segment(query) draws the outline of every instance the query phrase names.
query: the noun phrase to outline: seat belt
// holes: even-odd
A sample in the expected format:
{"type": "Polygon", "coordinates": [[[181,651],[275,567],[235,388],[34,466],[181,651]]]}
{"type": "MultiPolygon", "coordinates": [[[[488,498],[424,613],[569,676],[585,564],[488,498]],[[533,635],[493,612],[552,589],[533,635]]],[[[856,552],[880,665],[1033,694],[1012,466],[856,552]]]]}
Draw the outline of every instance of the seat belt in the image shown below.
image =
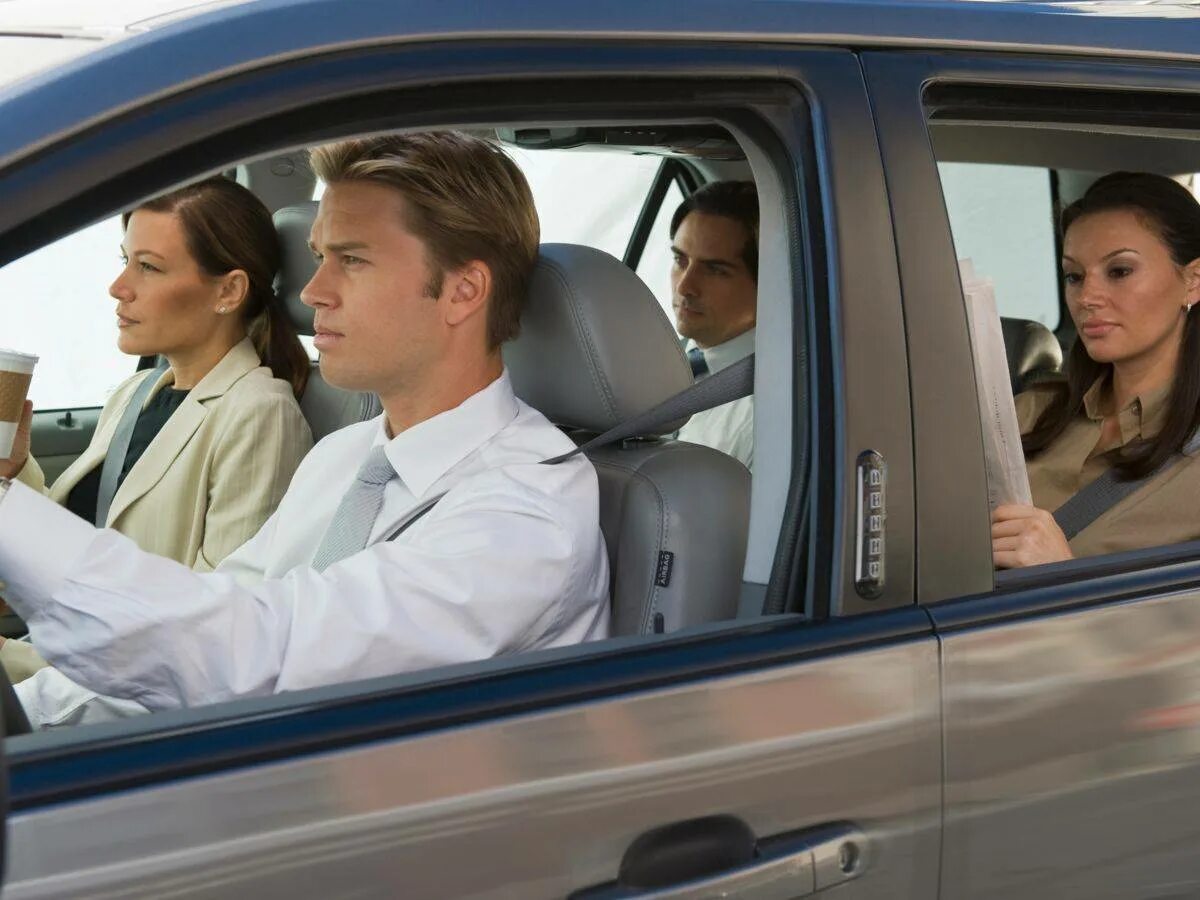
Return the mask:
{"type": "Polygon", "coordinates": [[[1173,454],[1156,469],[1141,478],[1123,481],[1118,478],[1115,470],[1110,468],[1070,498],[1053,512],[1054,519],[1068,540],[1072,539],[1106,512],[1187,455],[1194,455],[1200,448],[1200,430],[1196,431],[1183,448],[1181,453],[1173,454]]]}
{"type": "Polygon", "coordinates": [[[104,460],[98,492],[95,521],[96,528],[105,528],[112,501],[118,488],[119,479],[139,415],[148,396],[168,367],[164,362],[151,371],[138,386],[122,414],[114,433],[104,460]]]}
{"type": "Polygon", "coordinates": [[[397,526],[383,538],[383,542],[389,542],[394,540],[433,508],[447,492],[442,492],[422,502],[408,511],[397,526]]]}
{"type": "Polygon", "coordinates": [[[624,421],[567,453],[543,461],[543,464],[557,464],[580,454],[632,437],[653,433],[669,423],[750,395],[754,388],[754,353],[737,362],[696,382],[647,411],[624,421]]]}
{"type": "MultiPolygon", "coordinates": [[[[752,394],[754,385],[754,355],[751,354],[736,363],[693,384],[649,410],[622,422],[569,452],[550,459],[542,460],[542,464],[553,465],[563,462],[577,455],[627,438],[651,433],[665,425],[694,414],[752,394]]],[[[402,520],[383,540],[391,542],[432,509],[446,494],[442,493],[424,501],[411,509],[402,520]]]]}

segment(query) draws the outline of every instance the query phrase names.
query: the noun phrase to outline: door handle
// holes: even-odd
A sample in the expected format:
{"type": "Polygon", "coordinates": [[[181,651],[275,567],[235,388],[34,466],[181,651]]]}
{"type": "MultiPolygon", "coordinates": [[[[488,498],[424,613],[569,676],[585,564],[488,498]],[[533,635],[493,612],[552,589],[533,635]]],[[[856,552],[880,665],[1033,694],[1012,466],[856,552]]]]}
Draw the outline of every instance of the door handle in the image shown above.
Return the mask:
{"type": "Polygon", "coordinates": [[[730,816],[716,816],[668,825],[641,835],[624,854],[618,880],[573,892],[567,900],[712,900],[735,897],[750,900],[793,900],[856,878],[871,865],[867,835],[850,823],[837,823],[787,833],[756,841],[745,822],[730,816]],[[712,860],[736,845],[742,847],[746,860],[714,872],[712,860]],[[683,874],[690,868],[696,874],[683,874]]]}

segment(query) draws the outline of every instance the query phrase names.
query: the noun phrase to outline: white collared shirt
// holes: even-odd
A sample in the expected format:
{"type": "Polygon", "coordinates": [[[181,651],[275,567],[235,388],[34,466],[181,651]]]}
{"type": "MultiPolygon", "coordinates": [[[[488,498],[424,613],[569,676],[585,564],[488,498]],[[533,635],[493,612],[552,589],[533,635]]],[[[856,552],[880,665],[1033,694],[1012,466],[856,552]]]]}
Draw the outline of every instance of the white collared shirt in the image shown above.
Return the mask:
{"type": "MultiPolygon", "coordinates": [[[[752,470],[754,441],[754,408],[752,395],[694,414],[678,433],[678,439],[711,447],[736,458],[752,470]]],[[[755,352],[755,328],[751,329],[719,345],[709,348],[700,348],[710,373],[714,374],[755,352]]]]}
{"type": "MultiPolygon", "coordinates": [[[[277,511],[254,537],[212,573],[199,574],[167,559],[144,553],[120,534],[90,525],[20,484],[12,485],[0,506],[0,569],[13,607],[23,616],[43,657],[86,689],[157,709],[201,704],[367,678],[551,646],[568,645],[608,636],[608,561],[599,525],[597,476],[583,456],[553,466],[540,463],[575,446],[540,414],[515,398],[507,373],[457,407],[387,439],[383,417],[343,429],[322,440],[303,461],[277,511]],[[398,476],[387,487],[371,540],[390,534],[414,504],[444,492],[437,505],[394,540],[376,543],[319,573],[310,564],[337,507],[371,447],[382,442],[398,476]]],[[[36,697],[36,682],[22,701],[36,697]]]]}

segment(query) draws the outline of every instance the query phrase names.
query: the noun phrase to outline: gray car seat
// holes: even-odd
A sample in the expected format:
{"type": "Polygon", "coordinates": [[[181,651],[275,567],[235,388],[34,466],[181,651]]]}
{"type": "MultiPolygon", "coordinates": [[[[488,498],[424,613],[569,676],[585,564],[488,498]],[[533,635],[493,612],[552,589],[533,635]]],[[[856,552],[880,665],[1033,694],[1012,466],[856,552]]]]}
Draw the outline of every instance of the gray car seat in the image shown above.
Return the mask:
{"type": "Polygon", "coordinates": [[[1009,367],[1009,372],[1014,395],[1026,389],[1041,380],[1055,376],[1061,372],[1063,361],[1062,349],[1055,335],[1045,326],[1036,321],[1011,318],[1001,318],[1002,331],[1009,367]]]}
{"type": "MultiPolygon", "coordinates": [[[[300,301],[300,292],[315,272],[316,264],[308,242],[318,206],[316,200],[283,208],[275,212],[274,219],[282,250],[282,266],[275,283],[276,292],[283,302],[293,324],[301,335],[313,335],[314,310],[300,301]]],[[[381,408],[374,394],[346,391],[329,385],[321,375],[318,363],[314,361],[300,405],[312,431],[315,441],[342,427],[379,415],[381,408]]]]}
{"type": "MultiPolygon", "coordinates": [[[[619,635],[671,630],[736,616],[748,530],[750,475],[741,463],[715,450],[665,437],[684,423],[678,421],[647,435],[588,453],[599,476],[601,526],[607,543],[612,579],[612,633],[619,635]]],[[[673,330],[652,293],[621,261],[590,247],[547,243],[541,249],[519,335],[503,352],[517,395],[561,427],[575,433],[577,440],[600,433],[686,388],[692,381],[691,370],[673,330]]]]}

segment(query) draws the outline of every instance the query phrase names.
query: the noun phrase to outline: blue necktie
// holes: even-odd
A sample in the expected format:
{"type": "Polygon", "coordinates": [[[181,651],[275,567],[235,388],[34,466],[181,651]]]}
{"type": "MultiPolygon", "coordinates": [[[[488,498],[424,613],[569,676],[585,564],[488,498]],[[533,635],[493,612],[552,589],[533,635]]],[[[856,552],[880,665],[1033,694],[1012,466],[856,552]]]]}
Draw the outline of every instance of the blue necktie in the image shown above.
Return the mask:
{"type": "Polygon", "coordinates": [[[693,347],[688,350],[687,354],[691,367],[694,379],[698,379],[710,373],[709,369],[702,351],[697,347],[693,347]]]}

